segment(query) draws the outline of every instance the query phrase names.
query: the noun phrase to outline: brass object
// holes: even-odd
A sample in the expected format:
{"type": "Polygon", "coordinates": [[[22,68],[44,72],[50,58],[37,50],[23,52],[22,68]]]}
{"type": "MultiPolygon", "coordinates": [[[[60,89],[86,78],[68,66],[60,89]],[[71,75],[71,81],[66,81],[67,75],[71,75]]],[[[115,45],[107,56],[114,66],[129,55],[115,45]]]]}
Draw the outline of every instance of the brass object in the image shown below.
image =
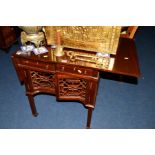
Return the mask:
{"type": "Polygon", "coordinates": [[[54,51],[54,55],[57,56],[63,56],[64,54],[63,47],[60,45],[58,45],[54,51]]]}
{"type": "Polygon", "coordinates": [[[64,55],[63,46],[60,44],[62,43],[61,40],[61,36],[60,31],[57,31],[55,35],[56,35],[56,49],[54,51],[54,55],[57,56],[63,56],[64,55]]]}
{"type": "Polygon", "coordinates": [[[85,53],[74,52],[72,51],[67,51],[66,54],[70,59],[72,61],[81,60],[79,61],[84,61],[92,63],[95,63],[97,67],[98,66],[102,66],[103,65],[108,66],[109,64],[110,58],[106,57],[98,56],[93,54],[93,55],[85,53]]]}
{"type": "Polygon", "coordinates": [[[23,31],[21,33],[21,41],[22,45],[26,45],[26,44],[28,41],[34,43],[36,47],[38,47],[43,44],[44,44],[45,40],[45,37],[43,32],[39,32],[43,29],[42,28],[41,26],[19,26],[23,31]]]}
{"type": "Polygon", "coordinates": [[[55,37],[58,30],[61,34],[61,37],[62,45],[65,47],[76,49],[80,49],[88,51],[103,52],[105,53],[116,54],[117,49],[120,35],[121,29],[121,27],[119,26],[48,26],[44,27],[47,40],[47,44],[51,45],[55,45],[56,43],[56,39],[55,37]]]}

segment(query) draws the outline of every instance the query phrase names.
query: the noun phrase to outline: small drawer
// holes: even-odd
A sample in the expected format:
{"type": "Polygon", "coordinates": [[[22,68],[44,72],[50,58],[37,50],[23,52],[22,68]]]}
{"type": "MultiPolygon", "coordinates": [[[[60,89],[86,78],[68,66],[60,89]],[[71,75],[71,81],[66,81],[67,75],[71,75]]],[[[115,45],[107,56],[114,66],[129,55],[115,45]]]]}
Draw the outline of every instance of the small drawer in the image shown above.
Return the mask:
{"type": "Polygon", "coordinates": [[[80,67],[74,67],[73,70],[75,73],[80,74],[88,75],[92,76],[92,74],[93,70],[80,67]]]}
{"type": "Polygon", "coordinates": [[[57,70],[63,72],[67,72],[72,73],[73,71],[72,67],[67,65],[57,65],[57,70]]]}
{"type": "Polygon", "coordinates": [[[78,74],[90,76],[96,76],[97,75],[97,71],[96,71],[92,69],[82,67],[76,66],[62,65],[57,65],[57,70],[61,72],[68,72],[69,73],[78,74]]]}
{"type": "Polygon", "coordinates": [[[42,69],[53,71],[55,71],[55,65],[50,63],[43,62],[39,61],[33,61],[25,59],[21,59],[19,63],[23,65],[28,66],[33,68],[33,67],[37,68],[42,69]]]}

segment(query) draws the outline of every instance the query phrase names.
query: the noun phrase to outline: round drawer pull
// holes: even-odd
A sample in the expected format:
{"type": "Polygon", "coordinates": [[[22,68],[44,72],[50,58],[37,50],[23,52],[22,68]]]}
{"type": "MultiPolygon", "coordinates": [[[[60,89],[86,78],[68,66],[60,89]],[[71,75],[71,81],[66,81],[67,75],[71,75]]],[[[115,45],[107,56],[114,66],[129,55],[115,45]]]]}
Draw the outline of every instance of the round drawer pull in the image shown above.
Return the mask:
{"type": "Polygon", "coordinates": [[[64,71],[64,66],[60,69],[63,71],[64,71]]]}
{"type": "Polygon", "coordinates": [[[78,73],[80,73],[81,75],[82,71],[78,69],[78,71],[77,69],[78,73]]]}

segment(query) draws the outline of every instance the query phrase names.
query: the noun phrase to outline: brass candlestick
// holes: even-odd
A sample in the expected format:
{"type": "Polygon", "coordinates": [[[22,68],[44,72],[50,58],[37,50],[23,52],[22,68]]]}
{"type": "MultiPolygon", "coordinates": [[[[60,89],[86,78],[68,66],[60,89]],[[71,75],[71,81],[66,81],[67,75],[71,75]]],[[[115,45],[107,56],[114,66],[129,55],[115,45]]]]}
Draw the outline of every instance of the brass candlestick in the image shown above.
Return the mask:
{"type": "Polygon", "coordinates": [[[56,36],[56,41],[57,45],[55,50],[54,53],[55,56],[63,56],[64,55],[63,46],[61,44],[60,31],[57,31],[56,36]]]}
{"type": "Polygon", "coordinates": [[[54,55],[57,56],[63,56],[64,55],[63,46],[59,45],[58,45],[54,51],[54,55]]]}

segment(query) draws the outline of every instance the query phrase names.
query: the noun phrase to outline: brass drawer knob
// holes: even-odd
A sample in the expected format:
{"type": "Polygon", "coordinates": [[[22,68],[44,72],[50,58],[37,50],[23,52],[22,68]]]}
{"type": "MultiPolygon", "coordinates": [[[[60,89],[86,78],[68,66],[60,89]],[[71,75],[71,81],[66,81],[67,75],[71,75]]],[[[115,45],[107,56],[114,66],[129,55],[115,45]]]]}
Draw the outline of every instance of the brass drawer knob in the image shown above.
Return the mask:
{"type": "Polygon", "coordinates": [[[64,71],[64,67],[65,66],[61,67],[61,70],[64,71]]]}
{"type": "Polygon", "coordinates": [[[78,73],[80,73],[81,75],[82,71],[78,69],[78,71],[77,69],[78,73]]]}

